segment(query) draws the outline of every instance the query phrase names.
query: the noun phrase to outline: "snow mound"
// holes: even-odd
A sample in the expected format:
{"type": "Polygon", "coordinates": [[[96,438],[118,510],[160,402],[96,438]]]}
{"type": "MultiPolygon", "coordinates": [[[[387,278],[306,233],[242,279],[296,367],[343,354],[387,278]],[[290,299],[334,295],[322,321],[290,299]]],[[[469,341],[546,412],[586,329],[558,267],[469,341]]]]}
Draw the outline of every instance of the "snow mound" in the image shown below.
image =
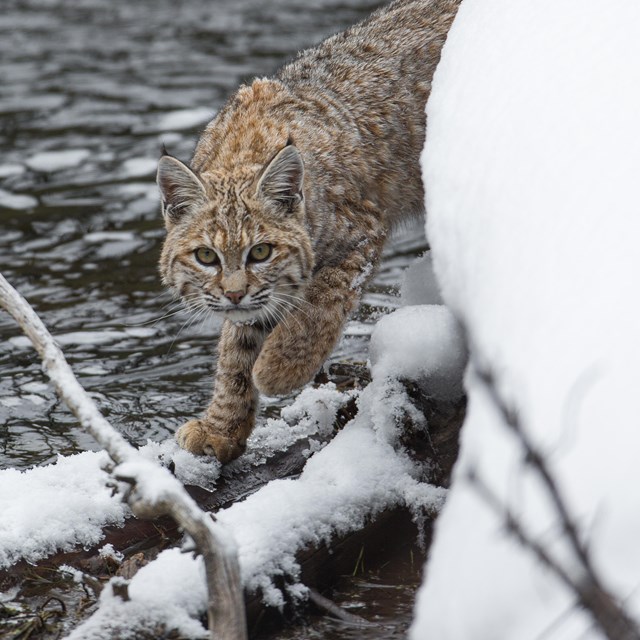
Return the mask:
{"type": "Polygon", "coordinates": [[[164,623],[169,630],[175,630],[184,638],[209,638],[208,633],[197,618],[206,604],[207,598],[203,565],[200,559],[196,560],[177,549],[168,549],[161,554],[162,561],[152,562],[140,569],[128,586],[130,601],[124,601],[113,592],[113,584],[121,579],[113,579],[100,595],[98,611],[87,621],[67,636],[67,640],[110,640],[114,638],[125,638],[148,637],[149,631],[164,623]]]}
{"type": "Polygon", "coordinates": [[[417,381],[428,395],[444,399],[456,399],[463,395],[462,380],[467,358],[467,354],[461,330],[455,318],[445,306],[429,305],[404,307],[380,319],[377,324],[371,338],[370,349],[370,361],[374,374],[382,371],[391,376],[417,381]]]}
{"type": "Polygon", "coordinates": [[[509,431],[490,388],[511,408],[554,476],[604,583],[637,619],[640,615],[640,512],[637,507],[639,431],[637,427],[637,374],[640,357],[640,299],[638,292],[640,218],[638,214],[640,151],[640,3],[624,0],[603,3],[593,0],[464,0],[448,38],[427,108],[429,126],[423,161],[428,216],[427,229],[444,298],[463,325],[470,343],[469,408],[450,496],[439,520],[411,635],[414,640],[430,637],[444,640],[602,638],[589,615],[575,606],[576,597],[505,530],[504,519],[489,502],[481,486],[516,515],[530,538],[545,545],[571,574],[577,573],[577,560],[562,534],[562,526],[539,474],[526,460],[521,442],[509,431]],[[493,376],[491,385],[477,371],[493,376]]]}

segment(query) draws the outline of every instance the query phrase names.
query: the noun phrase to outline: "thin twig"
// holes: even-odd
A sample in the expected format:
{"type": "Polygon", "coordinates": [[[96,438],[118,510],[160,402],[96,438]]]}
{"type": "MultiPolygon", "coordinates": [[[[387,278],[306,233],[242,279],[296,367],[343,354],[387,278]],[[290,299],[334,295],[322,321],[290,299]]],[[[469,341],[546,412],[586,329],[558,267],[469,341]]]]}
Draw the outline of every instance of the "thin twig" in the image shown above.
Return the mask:
{"type": "Polygon", "coordinates": [[[582,565],[589,577],[594,578],[595,574],[587,548],[581,540],[576,526],[569,514],[564,497],[560,493],[559,486],[551,474],[542,454],[532,442],[522,427],[517,412],[509,407],[507,405],[499,394],[490,373],[483,371],[476,371],[479,380],[483,382],[484,386],[492,401],[501,414],[505,424],[518,438],[526,454],[525,462],[535,469],[539,475],[552,502],[559,516],[563,528],[571,543],[572,548],[576,553],[582,565]]]}
{"type": "Polygon", "coordinates": [[[504,423],[516,437],[525,451],[526,461],[537,474],[556,511],[569,542],[569,548],[573,551],[579,568],[578,575],[568,570],[539,543],[528,534],[520,520],[500,499],[473,469],[469,474],[472,485],[494,512],[504,520],[508,531],[526,548],[533,552],[540,562],[549,568],[577,597],[582,606],[591,613],[595,622],[610,640],[640,640],[640,631],[636,621],[631,618],[618,601],[608,590],[594,568],[586,546],[581,542],[578,529],[571,515],[566,501],[541,452],[533,443],[522,426],[517,412],[508,406],[497,390],[493,376],[489,371],[475,367],[476,377],[483,385],[488,395],[500,414],[504,423]]]}

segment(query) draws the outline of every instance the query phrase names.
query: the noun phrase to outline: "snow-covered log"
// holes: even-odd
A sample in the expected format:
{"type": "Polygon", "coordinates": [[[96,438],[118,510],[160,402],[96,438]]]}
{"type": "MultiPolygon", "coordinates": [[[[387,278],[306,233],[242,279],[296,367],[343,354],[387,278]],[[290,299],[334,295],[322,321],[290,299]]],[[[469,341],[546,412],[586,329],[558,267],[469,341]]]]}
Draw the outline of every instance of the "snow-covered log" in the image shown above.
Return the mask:
{"type": "MultiPolygon", "coordinates": [[[[175,471],[182,478],[188,477],[185,465],[191,467],[193,481],[216,478],[213,491],[196,486],[185,487],[201,508],[212,513],[225,508],[278,478],[297,477],[303,470],[311,451],[321,446],[356,417],[358,394],[344,389],[370,383],[370,374],[364,366],[340,364],[330,367],[327,374],[331,381],[307,390],[283,412],[289,421],[271,418],[267,426],[259,426],[251,465],[242,459],[218,478],[213,468],[206,477],[197,458],[182,459],[169,443],[145,445],[142,450],[145,455],[174,456],[175,471]]],[[[406,380],[396,388],[399,395],[386,398],[391,407],[388,429],[399,434],[398,450],[409,450],[415,472],[431,483],[445,486],[457,452],[458,430],[464,415],[464,397],[435,397],[428,387],[452,370],[443,353],[428,360],[428,370],[402,352],[415,355],[416,345],[407,350],[395,337],[401,325],[408,329],[404,316],[425,320],[433,313],[435,345],[443,346],[443,331],[451,319],[442,309],[413,307],[387,319],[375,336],[374,372],[383,378],[401,373],[406,380]]],[[[85,583],[92,590],[115,572],[128,578],[164,547],[178,543],[179,534],[170,518],[146,522],[128,517],[124,522],[104,528],[104,535],[89,549],[66,547],[74,550],[50,555],[37,564],[35,571],[43,572],[55,587],[49,567],[64,566],[57,578],[67,585],[61,599],[67,601],[70,612],[85,583]],[[68,576],[73,575],[77,583],[69,586],[68,576]]],[[[361,528],[332,534],[325,540],[313,542],[313,526],[306,535],[309,542],[292,540],[301,585],[308,587],[310,599],[317,605],[317,592],[333,586],[338,577],[351,572],[363,548],[374,550],[367,560],[368,568],[378,560],[378,549],[420,545],[420,535],[404,503],[391,493],[387,493],[387,510],[378,513],[379,506],[366,517],[361,528]]],[[[132,602],[111,603],[122,614],[132,611],[130,616],[109,614],[110,603],[105,607],[106,614],[79,628],[76,637],[98,638],[117,629],[118,637],[153,637],[144,631],[163,624],[168,629],[179,629],[183,637],[195,632],[198,623],[179,609],[197,603],[191,615],[200,611],[202,593],[190,559],[170,554],[177,570],[160,572],[170,576],[168,588],[156,578],[134,582],[132,602]],[[191,589],[190,597],[177,599],[171,589],[183,594],[191,589]],[[146,619],[141,613],[143,602],[146,607],[146,619]]],[[[49,482],[59,485],[69,475],[69,492],[78,484],[85,486],[96,502],[95,488],[105,474],[94,477],[91,466],[97,454],[83,454],[60,459],[56,465],[21,473],[0,473],[0,485],[7,484],[16,491],[29,490],[41,504],[49,493],[43,485],[49,482]]],[[[265,606],[261,589],[244,593],[249,629],[284,621],[277,609],[265,606]]],[[[20,585],[34,570],[34,564],[22,562],[0,572],[0,585],[20,585]]],[[[55,536],[49,513],[45,512],[51,536],[38,538],[36,549],[24,539],[22,547],[32,561],[46,550],[56,549],[55,536]]],[[[67,540],[90,540],[76,521],[75,509],[69,512],[66,500],[58,501],[55,516],[63,522],[67,512],[67,530],[78,528],[76,535],[67,540]]],[[[276,585],[291,579],[275,564],[283,553],[277,548],[261,571],[275,570],[276,585]]],[[[273,536],[279,539],[294,521],[295,513],[289,513],[273,536]]],[[[405,497],[417,506],[414,515],[420,527],[430,528],[429,520],[423,521],[415,497],[407,493],[405,497]]],[[[12,557],[16,557],[21,547],[0,532],[0,546],[13,545],[12,557]]],[[[333,523],[317,518],[317,532],[332,531],[339,519],[333,523]]],[[[87,511],[83,491],[74,497],[82,513],[87,511]]],[[[255,554],[264,555],[258,540],[248,541],[255,554]]],[[[460,367],[451,379],[451,388],[459,389],[460,367]]],[[[114,505],[99,498],[98,505],[108,513],[114,505]]],[[[108,603],[113,599],[110,586],[102,600],[108,603]]],[[[384,464],[396,468],[392,453],[384,464]]],[[[251,553],[243,553],[243,562],[252,563],[251,553]]],[[[261,523],[260,511],[256,509],[255,527],[261,523]]],[[[31,603],[35,608],[48,597],[44,593],[42,599],[31,603]]],[[[307,482],[310,498],[315,489],[307,482]]],[[[433,490],[436,501],[443,491],[433,490]]],[[[40,519],[32,514],[35,529],[40,519]]],[[[340,472],[334,468],[328,478],[340,472]]],[[[454,359],[464,353],[454,351],[454,359]]],[[[287,486],[280,482],[280,492],[287,486]]]]}

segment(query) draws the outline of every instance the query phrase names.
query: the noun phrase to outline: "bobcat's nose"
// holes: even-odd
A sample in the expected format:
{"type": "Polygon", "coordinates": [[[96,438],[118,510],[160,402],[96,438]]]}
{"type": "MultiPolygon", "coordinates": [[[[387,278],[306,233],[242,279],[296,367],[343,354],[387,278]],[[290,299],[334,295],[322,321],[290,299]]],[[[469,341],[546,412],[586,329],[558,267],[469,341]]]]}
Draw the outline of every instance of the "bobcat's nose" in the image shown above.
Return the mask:
{"type": "Polygon", "coordinates": [[[233,304],[238,305],[241,301],[245,295],[245,291],[238,290],[236,291],[225,291],[223,295],[233,303],[233,304]]]}

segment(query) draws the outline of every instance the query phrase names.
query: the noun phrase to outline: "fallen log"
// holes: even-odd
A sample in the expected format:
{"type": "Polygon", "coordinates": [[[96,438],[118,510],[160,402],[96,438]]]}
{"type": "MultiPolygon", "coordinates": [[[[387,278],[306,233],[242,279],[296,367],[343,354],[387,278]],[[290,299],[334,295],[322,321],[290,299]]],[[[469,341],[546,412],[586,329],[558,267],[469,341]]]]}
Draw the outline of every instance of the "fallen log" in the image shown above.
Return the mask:
{"type": "MultiPolygon", "coordinates": [[[[54,604],[63,603],[47,617],[49,629],[67,632],[93,611],[101,586],[114,574],[128,578],[165,548],[176,545],[182,535],[175,523],[166,517],[152,522],[131,518],[121,527],[105,527],[105,537],[100,546],[109,544],[123,556],[120,561],[99,555],[97,548],[57,554],[35,565],[22,562],[0,573],[0,591],[19,589],[17,600],[24,605],[24,620],[40,619],[54,604]],[[64,576],[58,569],[65,564],[83,574],[83,581],[74,582],[71,574],[64,576]]],[[[297,555],[302,571],[302,583],[323,594],[341,576],[352,571],[364,549],[372,549],[375,557],[382,548],[402,546],[414,548],[417,556],[427,548],[430,523],[425,523],[425,531],[420,532],[405,509],[381,513],[358,532],[332,540],[331,544],[303,550],[297,555]]],[[[458,431],[464,417],[465,401],[442,401],[428,396],[414,383],[406,383],[405,388],[414,405],[426,418],[429,426],[428,435],[410,421],[408,413],[398,418],[403,421],[403,445],[415,460],[424,462],[424,479],[441,486],[447,486],[451,469],[457,453],[458,431]]],[[[252,493],[273,479],[298,476],[307,461],[304,451],[309,449],[308,439],[302,439],[284,451],[277,452],[262,464],[245,471],[219,478],[215,492],[196,487],[187,487],[188,491],[202,509],[215,512],[252,493]]],[[[252,638],[289,620],[294,614],[289,606],[283,611],[265,608],[259,593],[245,594],[248,627],[252,638]]],[[[360,365],[341,365],[330,368],[328,379],[343,389],[366,385],[369,381],[367,369],[360,365]]],[[[351,401],[339,410],[334,431],[341,429],[356,413],[355,401],[351,401]]],[[[12,616],[2,616],[0,608],[0,632],[8,631],[12,616]]],[[[31,638],[51,637],[45,627],[32,632],[31,638]]],[[[162,637],[157,630],[150,630],[150,637],[162,637]]]]}

